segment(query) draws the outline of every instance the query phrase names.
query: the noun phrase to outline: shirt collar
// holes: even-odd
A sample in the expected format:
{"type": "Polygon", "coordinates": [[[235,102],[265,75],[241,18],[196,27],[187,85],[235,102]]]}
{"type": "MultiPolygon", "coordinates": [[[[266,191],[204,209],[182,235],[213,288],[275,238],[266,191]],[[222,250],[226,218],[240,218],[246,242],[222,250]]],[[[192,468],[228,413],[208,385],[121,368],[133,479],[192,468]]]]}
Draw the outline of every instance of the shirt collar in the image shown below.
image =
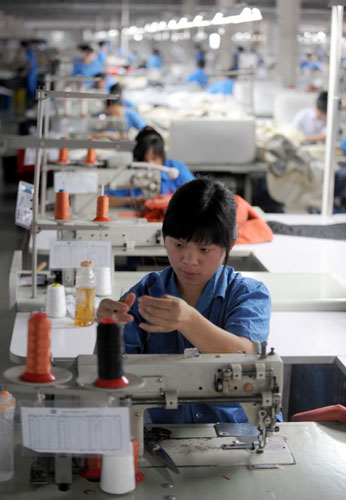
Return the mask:
{"type": "Polygon", "coordinates": [[[226,293],[227,287],[226,270],[222,264],[217,271],[212,277],[207,284],[203,292],[196,305],[197,310],[204,311],[216,297],[220,297],[224,298],[226,293]]]}
{"type": "MultiPolygon", "coordinates": [[[[219,296],[224,298],[227,290],[227,271],[222,264],[217,271],[212,277],[207,284],[202,294],[198,300],[196,305],[196,309],[201,312],[205,310],[210,304],[212,300],[219,296]]],[[[170,267],[163,273],[170,271],[170,275],[168,281],[168,289],[170,290],[170,294],[174,296],[181,297],[181,296],[176,283],[175,274],[172,268],[170,267]]]]}

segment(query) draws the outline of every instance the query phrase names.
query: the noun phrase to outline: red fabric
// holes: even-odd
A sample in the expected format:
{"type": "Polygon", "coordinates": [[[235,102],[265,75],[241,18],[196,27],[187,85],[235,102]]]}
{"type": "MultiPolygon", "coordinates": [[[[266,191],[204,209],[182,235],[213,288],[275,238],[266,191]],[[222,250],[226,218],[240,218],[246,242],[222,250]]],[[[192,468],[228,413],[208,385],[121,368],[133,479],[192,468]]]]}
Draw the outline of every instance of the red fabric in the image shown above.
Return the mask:
{"type": "Polygon", "coordinates": [[[238,195],[234,195],[237,207],[238,236],[235,243],[238,244],[251,244],[272,241],[273,237],[273,233],[268,225],[247,201],[238,195]]]}
{"type": "Polygon", "coordinates": [[[25,149],[19,149],[17,153],[17,173],[20,174],[33,173],[34,171],[35,165],[24,165],[25,149]]]}
{"type": "Polygon", "coordinates": [[[346,424],[346,407],[339,404],[337,404],[316,409],[296,414],[292,416],[291,421],[295,422],[304,421],[329,422],[332,421],[337,421],[346,424]]]}

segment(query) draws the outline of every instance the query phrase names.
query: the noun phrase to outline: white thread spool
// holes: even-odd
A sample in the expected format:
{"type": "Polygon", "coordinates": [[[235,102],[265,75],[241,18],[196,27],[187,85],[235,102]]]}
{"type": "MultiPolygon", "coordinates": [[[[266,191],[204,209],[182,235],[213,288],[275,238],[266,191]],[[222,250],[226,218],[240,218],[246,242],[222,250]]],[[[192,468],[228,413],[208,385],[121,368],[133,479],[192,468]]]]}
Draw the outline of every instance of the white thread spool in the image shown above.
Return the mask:
{"type": "Polygon", "coordinates": [[[111,295],[112,291],[112,282],[111,269],[108,267],[99,267],[94,269],[96,281],[96,295],[99,296],[106,296],[111,295]]]}
{"type": "Polygon", "coordinates": [[[134,490],[136,486],[135,478],[134,461],[132,447],[131,445],[130,450],[127,454],[121,456],[107,455],[103,455],[102,462],[101,476],[100,489],[108,493],[115,494],[124,494],[134,490]]]}
{"type": "Polygon", "coordinates": [[[48,317],[56,318],[65,317],[66,315],[66,305],[65,290],[64,286],[58,283],[55,283],[48,286],[47,290],[46,301],[46,313],[48,317]]]}

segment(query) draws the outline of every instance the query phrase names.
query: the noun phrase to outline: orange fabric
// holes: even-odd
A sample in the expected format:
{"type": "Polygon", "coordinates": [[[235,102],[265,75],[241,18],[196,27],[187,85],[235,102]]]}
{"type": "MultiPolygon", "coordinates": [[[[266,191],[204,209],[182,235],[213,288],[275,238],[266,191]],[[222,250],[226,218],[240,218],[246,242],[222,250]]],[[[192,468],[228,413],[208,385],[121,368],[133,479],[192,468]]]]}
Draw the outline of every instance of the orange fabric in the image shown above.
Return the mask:
{"type": "Polygon", "coordinates": [[[247,201],[238,195],[234,195],[237,208],[237,214],[238,236],[236,240],[236,244],[251,244],[272,241],[273,237],[273,233],[268,225],[247,201]]]}
{"type": "MultiPolygon", "coordinates": [[[[234,195],[237,208],[237,214],[238,236],[235,244],[248,244],[272,241],[273,237],[273,233],[268,225],[247,201],[238,195],[234,195]]],[[[145,202],[145,208],[141,215],[150,222],[159,222],[163,221],[164,215],[172,195],[159,195],[145,202]]]]}
{"type": "Polygon", "coordinates": [[[341,405],[337,404],[316,409],[296,414],[292,416],[291,421],[295,422],[304,421],[319,421],[321,422],[338,421],[346,424],[346,407],[341,405]]]}
{"type": "Polygon", "coordinates": [[[145,207],[140,216],[145,218],[150,222],[162,222],[168,205],[171,198],[172,194],[167,195],[158,195],[151,199],[145,201],[145,207]]]}

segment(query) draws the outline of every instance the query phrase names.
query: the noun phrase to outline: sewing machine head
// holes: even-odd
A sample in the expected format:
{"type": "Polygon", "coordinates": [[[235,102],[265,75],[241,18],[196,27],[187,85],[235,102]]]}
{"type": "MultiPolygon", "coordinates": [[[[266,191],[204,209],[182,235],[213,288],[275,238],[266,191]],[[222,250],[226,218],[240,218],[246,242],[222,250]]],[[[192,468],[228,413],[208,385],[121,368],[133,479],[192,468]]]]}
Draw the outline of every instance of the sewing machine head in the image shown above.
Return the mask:
{"type": "MultiPolygon", "coordinates": [[[[118,391],[119,398],[124,397],[131,399],[132,413],[138,417],[132,419],[135,434],[141,434],[140,428],[143,424],[143,413],[146,408],[161,407],[168,409],[177,409],[180,404],[200,404],[241,403],[251,425],[257,427],[259,432],[259,448],[264,448],[267,432],[276,430],[276,415],[281,410],[281,392],[283,377],[282,361],[275,352],[247,354],[200,354],[194,350],[186,350],[184,354],[171,354],[125,355],[124,370],[126,374],[136,378],[135,382],[118,391]]],[[[78,360],[78,383],[88,387],[97,376],[96,369],[96,357],[80,356],[78,360]]]]}

